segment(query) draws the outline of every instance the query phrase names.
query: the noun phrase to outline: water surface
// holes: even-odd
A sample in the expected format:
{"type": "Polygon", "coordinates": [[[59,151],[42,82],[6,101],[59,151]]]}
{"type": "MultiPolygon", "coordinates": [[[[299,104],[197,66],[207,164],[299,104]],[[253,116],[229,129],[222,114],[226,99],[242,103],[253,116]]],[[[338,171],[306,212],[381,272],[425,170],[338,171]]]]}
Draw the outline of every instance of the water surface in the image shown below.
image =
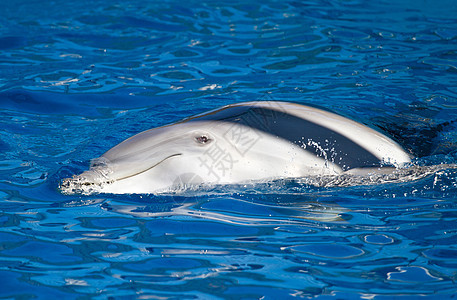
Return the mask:
{"type": "Polygon", "coordinates": [[[61,179],[85,170],[91,160],[135,133],[231,103],[256,100],[283,100],[322,106],[380,130],[397,140],[423,165],[456,164],[457,76],[457,4],[453,1],[293,1],[159,1],[12,1],[0,4],[0,298],[124,299],[159,297],[165,299],[248,299],[341,298],[388,299],[394,296],[413,299],[420,296],[452,299],[457,292],[457,170],[443,169],[415,181],[348,187],[315,187],[304,182],[281,181],[243,186],[221,186],[199,191],[162,195],[62,195],[57,188],[61,179]]]}

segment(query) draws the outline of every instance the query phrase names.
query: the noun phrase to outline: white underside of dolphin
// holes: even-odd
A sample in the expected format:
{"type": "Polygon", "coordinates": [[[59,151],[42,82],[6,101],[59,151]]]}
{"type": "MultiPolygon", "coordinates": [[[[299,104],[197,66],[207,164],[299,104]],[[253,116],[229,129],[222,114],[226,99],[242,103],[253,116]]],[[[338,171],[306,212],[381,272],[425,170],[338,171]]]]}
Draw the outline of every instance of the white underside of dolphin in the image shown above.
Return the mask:
{"type": "Polygon", "coordinates": [[[260,101],[234,104],[169,125],[142,132],[124,141],[93,161],[90,170],[68,179],[63,180],[60,188],[65,193],[157,193],[171,191],[185,187],[212,184],[229,184],[289,178],[298,178],[310,176],[352,174],[371,172],[381,167],[400,167],[410,162],[410,156],[395,142],[386,136],[364,125],[331,112],[308,106],[286,102],[270,101],[260,101]]]}

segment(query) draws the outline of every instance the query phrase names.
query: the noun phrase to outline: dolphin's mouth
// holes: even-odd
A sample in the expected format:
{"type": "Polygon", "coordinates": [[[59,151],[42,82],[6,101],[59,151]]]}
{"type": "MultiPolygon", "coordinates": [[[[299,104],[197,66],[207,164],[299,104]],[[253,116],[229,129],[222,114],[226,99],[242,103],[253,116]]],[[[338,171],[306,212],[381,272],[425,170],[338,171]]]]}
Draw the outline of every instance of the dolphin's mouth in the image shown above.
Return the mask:
{"type": "MultiPolygon", "coordinates": [[[[65,194],[89,194],[101,192],[104,186],[142,174],[156,167],[168,159],[182,155],[182,153],[176,153],[168,156],[150,166],[146,165],[141,168],[134,168],[136,172],[128,173],[124,172],[123,176],[116,176],[116,169],[120,168],[119,164],[114,167],[110,161],[102,157],[95,160],[91,163],[91,168],[81,174],[68,178],[62,180],[59,186],[60,191],[65,194]]],[[[129,168],[127,164],[124,168],[129,168]]]]}
{"type": "Polygon", "coordinates": [[[166,157],[153,165],[149,167],[139,171],[135,173],[129,174],[129,175],[117,178],[116,179],[115,181],[118,181],[133,177],[139,175],[148,171],[152,169],[160,164],[165,161],[173,157],[179,156],[183,154],[182,153],[179,153],[171,155],[167,157],[166,157]]]}

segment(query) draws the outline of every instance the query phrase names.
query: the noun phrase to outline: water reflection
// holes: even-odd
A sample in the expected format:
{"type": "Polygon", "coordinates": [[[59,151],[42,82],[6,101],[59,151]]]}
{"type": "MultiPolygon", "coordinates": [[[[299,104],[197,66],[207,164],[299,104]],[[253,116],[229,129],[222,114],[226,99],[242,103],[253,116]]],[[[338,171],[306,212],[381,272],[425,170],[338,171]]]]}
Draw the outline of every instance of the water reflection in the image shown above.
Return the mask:
{"type": "Polygon", "coordinates": [[[84,1],[21,1],[3,1],[0,13],[3,33],[0,44],[0,298],[74,299],[139,298],[260,298],[266,295],[273,299],[329,297],[358,298],[435,296],[446,298],[456,294],[457,238],[456,170],[449,168],[426,173],[412,181],[371,182],[358,186],[336,186],[334,179],[267,183],[232,187],[216,187],[192,194],[64,196],[56,190],[59,180],[84,169],[90,160],[135,133],[233,102],[251,101],[264,97],[324,106],[388,133],[420,157],[419,166],[456,164],[456,100],[455,1],[297,1],[229,2],[127,1],[115,3],[95,0],[89,10],[84,1]]]}

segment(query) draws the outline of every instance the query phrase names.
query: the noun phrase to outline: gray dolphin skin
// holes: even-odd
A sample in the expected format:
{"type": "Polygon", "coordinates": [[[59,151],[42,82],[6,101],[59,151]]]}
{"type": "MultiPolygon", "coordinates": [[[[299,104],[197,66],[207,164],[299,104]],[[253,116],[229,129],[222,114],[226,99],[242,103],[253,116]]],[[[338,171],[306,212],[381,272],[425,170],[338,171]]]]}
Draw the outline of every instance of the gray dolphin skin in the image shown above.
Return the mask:
{"type": "Polygon", "coordinates": [[[218,184],[233,184],[289,178],[300,178],[310,176],[353,174],[363,174],[369,172],[384,171],[390,167],[398,168],[410,163],[410,156],[395,142],[386,136],[364,125],[331,112],[313,107],[293,103],[276,101],[260,101],[234,104],[186,119],[180,122],[142,132],[120,143],[92,162],[90,170],[62,181],[60,187],[63,193],[157,193],[174,191],[191,186],[218,184]]]}

